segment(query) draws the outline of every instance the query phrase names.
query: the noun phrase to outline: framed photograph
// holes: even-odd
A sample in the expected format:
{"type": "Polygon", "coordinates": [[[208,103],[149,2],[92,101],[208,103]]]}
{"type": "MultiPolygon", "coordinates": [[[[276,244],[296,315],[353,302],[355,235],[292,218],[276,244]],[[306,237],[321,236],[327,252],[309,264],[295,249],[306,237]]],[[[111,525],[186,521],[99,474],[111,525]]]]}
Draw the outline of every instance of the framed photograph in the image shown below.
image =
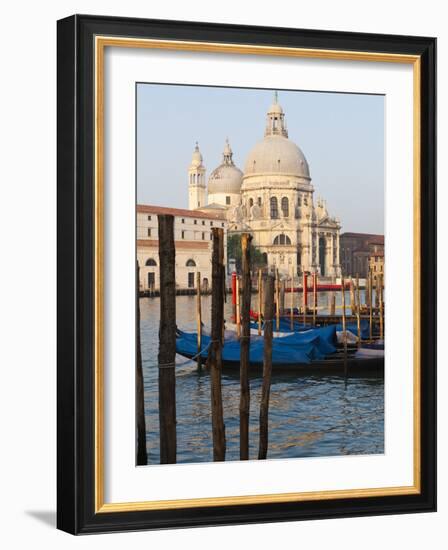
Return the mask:
{"type": "Polygon", "coordinates": [[[58,528],[72,534],[435,511],[436,505],[436,225],[435,106],[436,38],[74,15],[58,23],[58,528]]]}

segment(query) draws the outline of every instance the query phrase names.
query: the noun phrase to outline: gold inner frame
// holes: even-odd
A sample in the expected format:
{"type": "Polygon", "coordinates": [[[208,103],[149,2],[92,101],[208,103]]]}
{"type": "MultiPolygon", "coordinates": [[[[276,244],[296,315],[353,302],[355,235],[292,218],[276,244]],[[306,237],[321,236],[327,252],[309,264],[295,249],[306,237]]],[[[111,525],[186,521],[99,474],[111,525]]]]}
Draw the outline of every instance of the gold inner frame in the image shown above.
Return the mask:
{"type": "Polygon", "coordinates": [[[124,38],[107,36],[96,36],[94,45],[95,65],[95,276],[95,357],[94,361],[95,377],[95,469],[95,499],[94,503],[95,513],[172,509],[215,506],[308,501],[417,494],[421,493],[421,433],[420,414],[421,398],[420,375],[421,364],[420,345],[420,277],[421,265],[420,232],[421,221],[420,210],[421,179],[420,172],[421,139],[420,134],[421,106],[420,88],[421,80],[421,56],[368,52],[261,46],[246,44],[232,44],[205,42],[124,38]],[[414,478],[411,486],[354,489],[220,497],[114,503],[104,503],[104,51],[107,46],[130,48],[146,48],[198,52],[243,54],[376,62],[404,63],[413,65],[413,236],[414,263],[413,268],[414,347],[413,360],[413,438],[414,478]]]}

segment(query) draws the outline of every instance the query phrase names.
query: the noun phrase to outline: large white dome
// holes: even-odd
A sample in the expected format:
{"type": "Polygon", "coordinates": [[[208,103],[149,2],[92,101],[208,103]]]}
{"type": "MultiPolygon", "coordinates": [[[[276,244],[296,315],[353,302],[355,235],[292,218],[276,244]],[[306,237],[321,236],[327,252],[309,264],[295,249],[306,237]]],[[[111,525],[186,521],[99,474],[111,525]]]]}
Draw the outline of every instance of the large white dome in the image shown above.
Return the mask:
{"type": "Polygon", "coordinates": [[[257,174],[285,174],[308,178],[310,177],[308,163],[303,153],[297,145],[282,135],[266,135],[263,140],[257,143],[250,152],[247,158],[245,166],[245,176],[257,174]]]}

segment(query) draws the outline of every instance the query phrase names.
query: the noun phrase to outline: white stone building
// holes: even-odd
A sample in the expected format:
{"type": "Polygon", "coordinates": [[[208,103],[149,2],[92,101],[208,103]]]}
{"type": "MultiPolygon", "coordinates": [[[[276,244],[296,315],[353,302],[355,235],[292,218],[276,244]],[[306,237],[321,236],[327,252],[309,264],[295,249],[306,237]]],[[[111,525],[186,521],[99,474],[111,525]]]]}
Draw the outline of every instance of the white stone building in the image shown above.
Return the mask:
{"type": "Polygon", "coordinates": [[[330,216],[322,199],[314,200],[314,189],[307,160],[298,146],[289,139],[284,113],[276,97],[267,114],[264,138],[254,146],[248,155],[243,173],[233,162],[233,155],[228,139],[225,145],[222,162],[211,174],[208,180],[208,198],[205,183],[205,167],[197,143],[189,171],[189,208],[226,216],[229,232],[251,232],[254,244],[266,256],[268,265],[277,267],[282,274],[299,273],[305,271],[316,272],[325,277],[339,277],[341,273],[339,254],[339,234],[341,226],[338,219],[330,216]]]}
{"type": "Polygon", "coordinates": [[[170,214],[174,216],[174,233],[176,253],[176,287],[181,290],[192,289],[196,287],[196,272],[201,272],[201,283],[204,290],[209,289],[211,285],[212,231],[213,227],[224,227],[224,240],[226,244],[226,216],[219,212],[205,212],[145,205],[137,205],[137,258],[140,270],[140,291],[159,290],[158,214],[170,214]]]}

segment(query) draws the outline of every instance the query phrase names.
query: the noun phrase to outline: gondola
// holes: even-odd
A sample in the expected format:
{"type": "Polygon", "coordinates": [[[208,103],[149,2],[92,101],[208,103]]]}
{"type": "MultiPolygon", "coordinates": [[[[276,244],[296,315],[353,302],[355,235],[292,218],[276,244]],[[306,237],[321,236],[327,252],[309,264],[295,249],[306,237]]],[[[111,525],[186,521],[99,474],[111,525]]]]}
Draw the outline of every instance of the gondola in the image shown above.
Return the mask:
{"type": "MultiPolygon", "coordinates": [[[[299,374],[325,374],[344,375],[347,364],[347,372],[348,376],[365,375],[382,376],[384,372],[384,353],[362,353],[362,349],[349,349],[345,358],[343,350],[338,349],[336,341],[336,326],[332,325],[278,338],[274,338],[272,346],[272,363],[273,373],[280,372],[293,372],[299,374]]],[[[226,336],[222,352],[223,368],[231,370],[240,368],[240,344],[237,336],[226,336]]],[[[192,359],[198,357],[197,342],[197,333],[191,333],[178,330],[176,345],[176,352],[184,357],[192,359]]],[[[263,367],[263,337],[253,335],[251,338],[249,367],[251,371],[261,371],[263,367]]],[[[202,349],[200,355],[203,362],[207,359],[210,340],[209,335],[202,335],[202,349]]]]}

